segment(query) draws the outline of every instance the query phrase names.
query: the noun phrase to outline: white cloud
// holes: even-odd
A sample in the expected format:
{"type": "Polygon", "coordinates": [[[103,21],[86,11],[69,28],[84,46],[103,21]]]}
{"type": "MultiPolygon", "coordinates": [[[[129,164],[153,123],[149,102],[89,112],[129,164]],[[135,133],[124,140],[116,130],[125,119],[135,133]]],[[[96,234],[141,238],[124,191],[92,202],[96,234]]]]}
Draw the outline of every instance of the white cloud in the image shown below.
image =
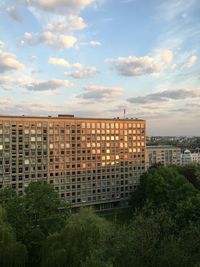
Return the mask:
{"type": "Polygon", "coordinates": [[[197,59],[198,59],[196,55],[192,55],[188,60],[188,62],[184,65],[188,68],[190,68],[196,63],[197,59]]]}
{"type": "Polygon", "coordinates": [[[72,63],[70,66],[70,67],[78,69],[80,69],[84,68],[84,65],[80,63],[76,62],[78,63],[72,63]]]}
{"type": "Polygon", "coordinates": [[[49,103],[49,101],[41,100],[43,101],[31,101],[23,100],[19,102],[19,101],[12,99],[8,99],[4,98],[6,99],[0,99],[0,112],[1,114],[10,115],[29,115],[46,116],[52,114],[50,115],[55,115],[60,113],[63,111],[64,107],[60,105],[57,105],[49,103]]]}
{"type": "Polygon", "coordinates": [[[147,96],[141,96],[130,98],[127,100],[131,103],[138,104],[145,104],[163,102],[167,102],[170,100],[181,100],[193,98],[200,98],[200,89],[198,88],[196,89],[186,89],[170,90],[166,90],[159,92],[154,93],[146,95],[147,96]]]}
{"type": "Polygon", "coordinates": [[[6,8],[6,13],[14,20],[18,22],[21,22],[22,20],[22,18],[18,12],[15,6],[8,6],[10,7],[6,8]]]}
{"type": "Polygon", "coordinates": [[[101,42],[97,40],[92,40],[88,42],[82,42],[81,45],[82,45],[95,46],[93,47],[97,46],[101,46],[101,42]]]}
{"type": "Polygon", "coordinates": [[[5,44],[3,43],[5,42],[0,41],[0,48],[3,48],[5,44]]]}
{"type": "Polygon", "coordinates": [[[76,37],[75,37],[71,35],[58,34],[54,34],[54,33],[49,31],[45,31],[38,36],[38,35],[33,36],[33,34],[26,32],[24,35],[24,40],[21,40],[31,45],[36,45],[42,43],[52,48],[64,50],[65,49],[74,47],[77,41],[76,37]]]}
{"type": "Polygon", "coordinates": [[[69,67],[70,65],[70,63],[66,60],[62,58],[60,58],[50,57],[48,61],[49,64],[56,65],[63,67],[69,67]]]}
{"type": "Polygon", "coordinates": [[[119,57],[115,59],[107,60],[112,66],[112,68],[116,69],[122,76],[138,76],[147,74],[160,73],[160,72],[163,68],[163,62],[162,64],[152,57],[148,56],[141,57],[129,56],[127,57],[119,57]]]}
{"type": "Polygon", "coordinates": [[[80,63],[76,62],[78,63],[69,63],[66,59],[62,58],[50,57],[48,61],[49,64],[56,65],[63,67],[71,68],[80,69],[84,68],[84,65],[80,63]]]}
{"type": "Polygon", "coordinates": [[[99,101],[102,100],[109,101],[114,99],[117,97],[121,96],[123,92],[123,88],[104,86],[100,86],[92,84],[93,85],[89,85],[84,88],[84,93],[83,93],[77,96],[82,99],[87,100],[99,101]]]}
{"type": "Polygon", "coordinates": [[[73,72],[65,72],[65,75],[72,77],[76,79],[79,79],[88,78],[97,73],[96,67],[86,67],[85,69],[72,71],[73,72]]]}
{"type": "Polygon", "coordinates": [[[29,32],[25,32],[24,35],[24,39],[28,44],[32,44],[33,40],[33,37],[31,33],[29,32]]]}
{"type": "Polygon", "coordinates": [[[125,76],[137,76],[149,74],[158,74],[165,69],[170,66],[171,63],[173,59],[173,52],[170,50],[156,50],[155,54],[152,56],[146,56],[140,57],[134,56],[120,57],[106,60],[106,62],[110,63],[113,69],[116,69],[119,73],[120,75],[125,76]]]}
{"type": "Polygon", "coordinates": [[[100,46],[102,44],[100,42],[96,40],[93,40],[89,42],[89,45],[94,46],[100,46]]]}
{"type": "Polygon", "coordinates": [[[19,3],[30,7],[34,7],[48,12],[64,13],[68,12],[69,13],[73,12],[77,13],[88,6],[94,1],[92,0],[28,0],[30,1],[24,0],[18,0],[19,3]]]}
{"type": "Polygon", "coordinates": [[[83,19],[83,18],[80,17],[75,15],[70,15],[66,18],[65,16],[60,16],[58,19],[60,20],[55,22],[50,23],[46,26],[46,30],[48,31],[57,32],[63,32],[70,31],[81,30],[85,28],[87,26],[83,19]]]}
{"type": "Polygon", "coordinates": [[[58,44],[56,44],[56,40],[53,41],[53,46],[63,49],[65,48],[69,48],[74,47],[74,46],[77,41],[77,40],[74,36],[68,35],[62,35],[58,36],[58,44]]]}
{"type": "Polygon", "coordinates": [[[49,64],[56,65],[61,67],[70,68],[72,69],[72,71],[63,73],[67,76],[69,76],[78,79],[84,78],[88,78],[95,74],[97,72],[96,67],[88,67],[82,64],[77,62],[78,63],[69,63],[66,59],[62,58],[50,57],[48,61],[49,64]]]}
{"type": "Polygon", "coordinates": [[[4,52],[0,50],[0,73],[1,73],[12,70],[18,70],[24,68],[24,65],[18,61],[16,55],[12,53],[8,52],[4,52]]]}
{"type": "Polygon", "coordinates": [[[24,86],[27,90],[34,91],[50,91],[55,90],[62,87],[68,87],[72,86],[72,84],[71,82],[67,80],[63,80],[53,79],[54,80],[40,81],[35,80],[31,83],[27,84],[24,86]]]}
{"type": "Polygon", "coordinates": [[[11,83],[17,81],[13,78],[9,76],[4,76],[6,75],[2,76],[0,74],[0,84],[9,83],[11,83]]]}
{"type": "Polygon", "coordinates": [[[74,47],[74,46],[77,41],[77,40],[74,36],[68,35],[62,35],[64,34],[59,35],[55,35],[51,32],[44,32],[40,37],[40,38],[39,42],[44,43],[50,47],[59,49],[63,50],[62,49],[70,48],[74,47]]]}
{"type": "Polygon", "coordinates": [[[163,50],[160,52],[163,58],[163,59],[167,64],[171,62],[173,58],[173,56],[174,56],[172,51],[170,50],[163,50]]]}
{"type": "Polygon", "coordinates": [[[0,101],[0,105],[8,105],[12,104],[12,100],[7,98],[2,99],[1,97],[0,101]]]}
{"type": "Polygon", "coordinates": [[[16,87],[23,88],[27,90],[34,91],[51,91],[56,90],[59,88],[65,88],[73,86],[73,83],[67,80],[52,79],[50,80],[40,80],[34,79],[30,77],[18,78],[6,75],[0,75],[0,84],[4,85],[2,86],[14,85],[16,89],[16,87]]]}

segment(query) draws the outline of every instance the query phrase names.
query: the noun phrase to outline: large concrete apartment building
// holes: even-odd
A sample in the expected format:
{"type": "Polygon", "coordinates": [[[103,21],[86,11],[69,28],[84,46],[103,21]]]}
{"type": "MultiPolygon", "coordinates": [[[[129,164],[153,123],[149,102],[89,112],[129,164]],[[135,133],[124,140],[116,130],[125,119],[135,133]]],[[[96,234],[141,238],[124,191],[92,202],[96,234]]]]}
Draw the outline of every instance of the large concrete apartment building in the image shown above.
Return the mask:
{"type": "Polygon", "coordinates": [[[60,115],[57,117],[52,117],[0,116],[0,188],[4,188],[9,186],[16,190],[19,194],[23,194],[25,189],[30,182],[39,181],[43,181],[52,184],[59,193],[60,197],[65,199],[71,203],[72,207],[78,207],[88,205],[93,206],[98,209],[107,209],[112,208],[126,204],[130,194],[137,186],[140,180],[140,176],[145,170],[146,144],[145,121],[137,119],[105,119],[77,118],[73,116],[60,115]]]}

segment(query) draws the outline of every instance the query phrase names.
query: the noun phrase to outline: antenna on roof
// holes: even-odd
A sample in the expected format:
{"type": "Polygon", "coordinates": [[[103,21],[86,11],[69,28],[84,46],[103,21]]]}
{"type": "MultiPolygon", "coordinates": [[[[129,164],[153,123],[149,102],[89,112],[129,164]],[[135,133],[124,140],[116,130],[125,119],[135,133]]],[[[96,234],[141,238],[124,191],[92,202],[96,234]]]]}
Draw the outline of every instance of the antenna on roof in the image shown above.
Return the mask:
{"type": "Polygon", "coordinates": [[[126,109],[124,107],[124,120],[126,117],[126,109]]]}

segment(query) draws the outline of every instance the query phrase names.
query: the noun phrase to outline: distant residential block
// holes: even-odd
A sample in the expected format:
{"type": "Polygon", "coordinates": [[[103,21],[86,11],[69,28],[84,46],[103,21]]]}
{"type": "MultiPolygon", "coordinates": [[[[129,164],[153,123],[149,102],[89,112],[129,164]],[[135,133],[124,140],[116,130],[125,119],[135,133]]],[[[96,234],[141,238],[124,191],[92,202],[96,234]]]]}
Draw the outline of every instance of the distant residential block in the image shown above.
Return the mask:
{"type": "Polygon", "coordinates": [[[192,163],[196,163],[200,164],[200,153],[192,153],[190,150],[186,149],[181,155],[181,164],[184,165],[192,163]]]}
{"type": "Polygon", "coordinates": [[[173,165],[180,165],[181,153],[181,149],[176,147],[168,146],[147,146],[147,168],[157,164],[160,164],[164,166],[173,165]]]}

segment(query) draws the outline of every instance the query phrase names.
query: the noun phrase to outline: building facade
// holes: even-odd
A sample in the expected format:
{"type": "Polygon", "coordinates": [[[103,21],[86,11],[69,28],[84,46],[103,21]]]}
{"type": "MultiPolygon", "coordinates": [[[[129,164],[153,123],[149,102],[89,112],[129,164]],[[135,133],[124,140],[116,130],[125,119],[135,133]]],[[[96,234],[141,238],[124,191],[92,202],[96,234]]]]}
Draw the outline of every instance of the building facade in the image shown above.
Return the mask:
{"type": "Polygon", "coordinates": [[[6,116],[0,116],[0,188],[4,188],[9,186],[16,190],[19,194],[23,194],[25,189],[30,182],[39,181],[43,181],[52,184],[59,193],[60,197],[66,199],[74,207],[89,205],[99,209],[113,208],[127,203],[130,194],[137,186],[140,180],[140,176],[145,170],[146,146],[145,140],[146,136],[145,129],[145,121],[136,119],[106,119],[76,118],[72,116],[60,115],[57,117],[28,117],[22,116],[18,117],[6,116]]]}
{"type": "Polygon", "coordinates": [[[197,152],[192,153],[190,150],[186,149],[181,155],[181,164],[184,165],[190,164],[193,163],[200,164],[200,154],[199,152],[195,153],[197,152]]]}
{"type": "Polygon", "coordinates": [[[160,164],[164,166],[175,165],[180,165],[181,155],[181,149],[176,147],[168,146],[147,146],[147,168],[157,164],[160,164]]]}

